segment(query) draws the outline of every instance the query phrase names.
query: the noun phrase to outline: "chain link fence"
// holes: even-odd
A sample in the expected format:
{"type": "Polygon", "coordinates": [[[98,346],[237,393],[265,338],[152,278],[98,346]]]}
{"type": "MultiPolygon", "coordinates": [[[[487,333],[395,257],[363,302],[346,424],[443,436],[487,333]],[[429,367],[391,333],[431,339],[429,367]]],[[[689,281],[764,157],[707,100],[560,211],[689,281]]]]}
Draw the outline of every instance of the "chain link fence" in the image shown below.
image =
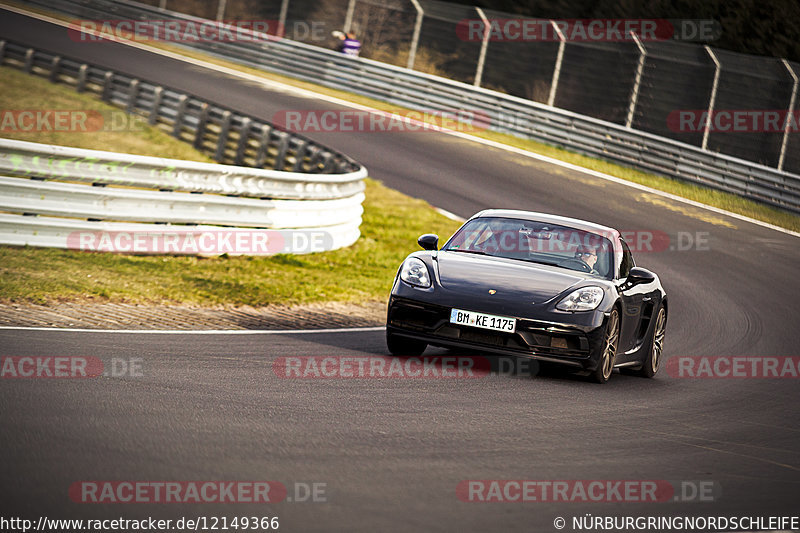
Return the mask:
{"type": "MultiPolygon", "coordinates": [[[[512,14],[432,0],[218,0],[214,3],[189,0],[146,0],[148,4],[201,17],[234,20],[248,19],[278,21],[273,26],[286,38],[334,49],[333,30],[353,31],[362,42],[361,56],[413,69],[554,106],[793,173],[800,173],[800,117],[797,93],[800,64],[769,57],[759,57],[716,49],[690,42],[707,21],[626,21],[600,20],[554,21],[521,18],[512,14]],[[605,30],[619,25],[633,30],[592,38],[592,22],[605,30]],[[656,26],[648,39],[648,22],[656,26]],[[589,36],[574,33],[582,28],[589,36]]],[[[715,31],[725,31],[714,22],[715,31]]]]}

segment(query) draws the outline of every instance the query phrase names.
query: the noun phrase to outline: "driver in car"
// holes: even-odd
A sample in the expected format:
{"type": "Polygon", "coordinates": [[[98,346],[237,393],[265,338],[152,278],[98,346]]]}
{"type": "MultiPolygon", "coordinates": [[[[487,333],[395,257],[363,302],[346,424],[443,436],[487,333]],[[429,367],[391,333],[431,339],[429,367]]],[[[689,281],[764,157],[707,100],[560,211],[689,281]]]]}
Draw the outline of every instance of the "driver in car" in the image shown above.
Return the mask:
{"type": "Polygon", "coordinates": [[[589,266],[592,274],[599,275],[599,273],[594,267],[597,261],[597,248],[592,246],[586,245],[582,245],[578,247],[575,253],[575,258],[585,263],[589,266]]]}

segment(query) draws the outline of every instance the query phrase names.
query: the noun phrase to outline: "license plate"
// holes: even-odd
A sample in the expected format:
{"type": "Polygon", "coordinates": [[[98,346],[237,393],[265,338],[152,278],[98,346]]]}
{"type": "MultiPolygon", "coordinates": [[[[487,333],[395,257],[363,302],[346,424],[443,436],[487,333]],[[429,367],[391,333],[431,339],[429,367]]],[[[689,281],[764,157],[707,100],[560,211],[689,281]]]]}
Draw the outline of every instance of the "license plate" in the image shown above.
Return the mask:
{"type": "Polygon", "coordinates": [[[516,320],[512,318],[498,316],[475,312],[457,309],[451,309],[450,322],[455,324],[464,325],[486,329],[505,332],[515,332],[516,320]]]}

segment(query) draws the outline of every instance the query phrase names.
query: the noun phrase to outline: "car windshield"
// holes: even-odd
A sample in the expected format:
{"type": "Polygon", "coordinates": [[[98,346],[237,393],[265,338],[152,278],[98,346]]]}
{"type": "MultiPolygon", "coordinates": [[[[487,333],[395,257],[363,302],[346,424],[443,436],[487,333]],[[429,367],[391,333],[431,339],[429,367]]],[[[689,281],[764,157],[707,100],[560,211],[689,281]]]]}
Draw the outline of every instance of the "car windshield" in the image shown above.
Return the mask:
{"type": "Polygon", "coordinates": [[[609,279],[613,278],[613,247],[610,240],[602,235],[562,225],[502,217],[480,217],[467,222],[446,244],[441,250],[447,251],[480,254],[551,265],[591,274],[609,279]]]}

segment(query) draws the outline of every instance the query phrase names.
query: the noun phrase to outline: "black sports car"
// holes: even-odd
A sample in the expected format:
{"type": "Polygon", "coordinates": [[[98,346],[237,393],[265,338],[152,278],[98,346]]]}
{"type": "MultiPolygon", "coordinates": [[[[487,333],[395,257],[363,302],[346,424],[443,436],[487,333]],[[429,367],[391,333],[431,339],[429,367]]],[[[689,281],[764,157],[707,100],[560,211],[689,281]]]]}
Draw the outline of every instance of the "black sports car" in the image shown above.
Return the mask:
{"type": "Polygon", "coordinates": [[[394,355],[419,356],[428,345],[453,348],[468,348],[496,354],[510,354],[565,364],[590,373],[596,382],[607,382],[615,367],[646,377],[653,377],[660,367],[668,309],[666,294],[656,274],[636,266],[630,250],[617,230],[585,221],[546,214],[508,210],[487,210],[474,215],[438,250],[438,236],[426,233],[417,240],[424,250],[410,254],[398,270],[388,305],[386,334],[389,351],[394,355]]]}

